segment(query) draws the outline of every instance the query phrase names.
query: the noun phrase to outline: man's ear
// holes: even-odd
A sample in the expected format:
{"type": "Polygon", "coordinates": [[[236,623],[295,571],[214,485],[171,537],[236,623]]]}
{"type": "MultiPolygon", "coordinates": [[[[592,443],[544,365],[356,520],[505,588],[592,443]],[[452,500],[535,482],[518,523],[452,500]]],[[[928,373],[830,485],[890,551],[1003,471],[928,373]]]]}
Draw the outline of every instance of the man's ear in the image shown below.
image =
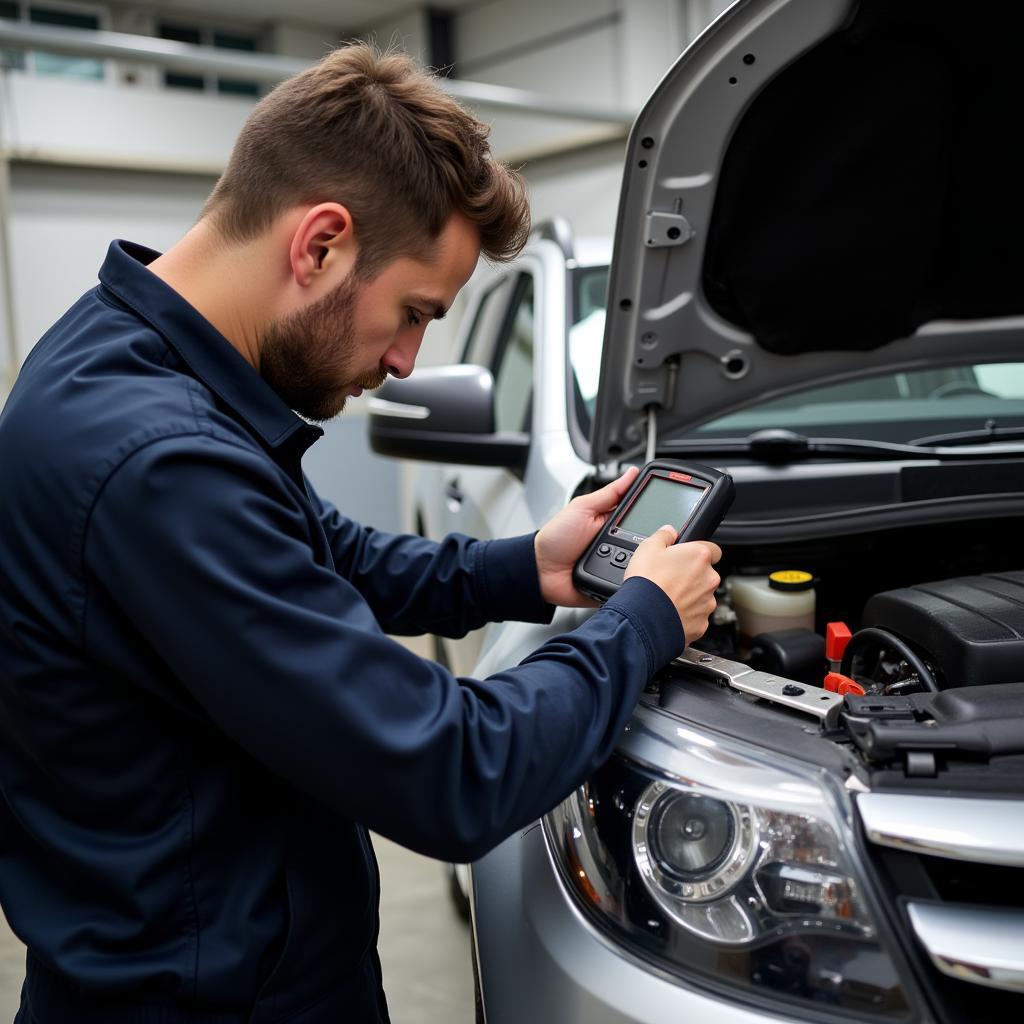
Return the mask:
{"type": "Polygon", "coordinates": [[[337,203],[322,203],[307,209],[292,236],[289,254],[291,271],[295,282],[302,287],[309,287],[326,278],[334,285],[339,284],[356,264],[357,249],[351,215],[346,207],[337,203]]]}

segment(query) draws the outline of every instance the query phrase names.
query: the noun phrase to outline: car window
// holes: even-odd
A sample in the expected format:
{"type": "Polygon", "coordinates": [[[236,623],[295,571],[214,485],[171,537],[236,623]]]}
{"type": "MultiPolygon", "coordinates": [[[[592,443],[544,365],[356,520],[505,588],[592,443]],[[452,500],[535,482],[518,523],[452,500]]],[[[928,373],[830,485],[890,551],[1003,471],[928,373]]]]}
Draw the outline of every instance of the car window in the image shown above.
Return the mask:
{"type": "Polygon", "coordinates": [[[569,329],[568,350],[577,420],[585,437],[589,435],[598,388],[605,323],[605,311],[608,281],[608,267],[595,267],[577,269],[573,275],[573,290],[572,321],[569,329]]]}
{"type": "Polygon", "coordinates": [[[523,431],[529,429],[528,417],[532,395],[532,382],[534,343],[534,289],[532,276],[523,273],[517,280],[511,306],[500,337],[493,369],[495,380],[495,426],[498,431],[523,431]]]}
{"type": "Polygon", "coordinates": [[[462,354],[462,362],[484,366],[491,366],[507,306],[515,284],[515,277],[510,275],[503,278],[487,291],[477,308],[469,335],[462,354]]]}

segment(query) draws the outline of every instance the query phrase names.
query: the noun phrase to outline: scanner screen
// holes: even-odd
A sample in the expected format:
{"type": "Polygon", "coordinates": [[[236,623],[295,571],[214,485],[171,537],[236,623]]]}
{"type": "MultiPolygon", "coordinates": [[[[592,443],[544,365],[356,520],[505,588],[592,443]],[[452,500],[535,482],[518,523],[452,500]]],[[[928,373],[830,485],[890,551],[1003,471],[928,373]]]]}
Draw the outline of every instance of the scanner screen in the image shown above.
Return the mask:
{"type": "Polygon", "coordinates": [[[664,524],[671,524],[681,530],[704,495],[707,488],[669,480],[652,475],[617,526],[637,535],[649,536],[664,524]]]}

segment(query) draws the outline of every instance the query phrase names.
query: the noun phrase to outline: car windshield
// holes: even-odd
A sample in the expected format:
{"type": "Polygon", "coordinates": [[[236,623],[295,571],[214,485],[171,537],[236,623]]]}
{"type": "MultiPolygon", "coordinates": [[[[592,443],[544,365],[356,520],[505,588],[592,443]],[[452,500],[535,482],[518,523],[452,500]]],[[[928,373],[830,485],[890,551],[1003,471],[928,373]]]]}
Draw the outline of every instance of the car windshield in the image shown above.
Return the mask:
{"type": "Polygon", "coordinates": [[[699,437],[745,436],[763,428],[787,428],[808,436],[850,438],[908,442],[949,433],[1024,426],[1024,363],[981,364],[941,366],[920,370],[881,374],[849,382],[805,389],[775,400],[759,402],[737,412],[710,421],[680,436],[699,437]]]}
{"type": "MultiPolygon", "coordinates": [[[[781,398],[756,403],[673,436],[694,438],[741,437],[765,428],[787,428],[809,436],[881,440],[906,442],[941,434],[997,428],[1024,427],[1024,362],[930,367],[922,370],[880,374],[854,381],[803,389],[781,398]]],[[[577,415],[581,428],[589,435],[598,388],[605,318],[608,271],[607,266],[575,270],[572,321],[569,332],[569,358],[574,377],[577,415]]]]}

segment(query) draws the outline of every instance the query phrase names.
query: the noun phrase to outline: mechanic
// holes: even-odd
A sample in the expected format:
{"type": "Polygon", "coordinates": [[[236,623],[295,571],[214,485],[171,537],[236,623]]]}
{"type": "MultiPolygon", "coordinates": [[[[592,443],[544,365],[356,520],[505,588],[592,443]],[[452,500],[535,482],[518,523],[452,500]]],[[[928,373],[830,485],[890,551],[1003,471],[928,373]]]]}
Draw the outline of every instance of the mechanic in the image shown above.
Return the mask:
{"type": "Polygon", "coordinates": [[[672,529],[661,530],[637,551],[621,592],[577,629],[547,643],[519,666],[481,681],[456,678],[385,635],[433,632],[453,638],[493,620],[549,621],[554,605],[587,605],[571,584],[571,568],[634,477],[632,473],[572,503],[534,536],[483,542],[455,535],[439,543],[362,528],[320,499],[301,472],[301,457],[350,395],[411,371],[428,320],[443,315],[483,254],[495,261],[515,257],[529,228],[523,181],[488,155],[487,130],[409,59],[356,43],[279,86],[256,106],[198,223],[166,255],[114,241],[92,289],[40,340],[27,359],[0,419],[0,563],[0,899],[11,926],[29,947],[19,1023],[91,1024],[387,1021],[376,945],[377,876],[367,828],[433,857],[470,861],[556,804],[608,757],[647,679],[705,630],[718,580],[714,544],[672,545],[672,529]]]}

